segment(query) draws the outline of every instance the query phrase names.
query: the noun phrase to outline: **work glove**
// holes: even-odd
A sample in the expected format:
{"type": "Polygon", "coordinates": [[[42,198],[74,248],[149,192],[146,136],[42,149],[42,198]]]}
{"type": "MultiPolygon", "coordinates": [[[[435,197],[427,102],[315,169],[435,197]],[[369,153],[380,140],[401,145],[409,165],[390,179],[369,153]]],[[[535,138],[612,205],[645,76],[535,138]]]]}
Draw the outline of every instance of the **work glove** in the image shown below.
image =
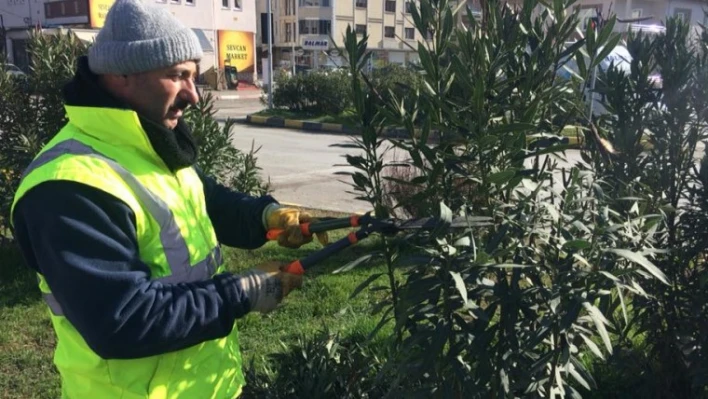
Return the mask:
{"type": "Polygon", "coordinates": [[[265,314],[270,312],[276,308],[279,303],[293,290],[302,286],[302,276],[285,272],[283,270],[289,263],[274,261],[270,261],[259,265],[241,275],[240,282],[241,287],[251,304],[251,311],[256,311],[265,314]]]}
{"type": "MultiPolygon", "coordinates": [[[[269,209],[266,220],[268,230],[278,229],[285,231],[278,236],[278,242],[280,246],[291,248],[298,248],[305,244],[313,241],[312,235],[308,236],[303,235],[300,226],[301,223],[316,222],[308,213],[299,211],[298,209],[286,207],[278,207],[269,209]]],[[[327,245],[329,241],[329,237],[326,231],[320,233],[314,234],[322,245],[327,245]]]]}

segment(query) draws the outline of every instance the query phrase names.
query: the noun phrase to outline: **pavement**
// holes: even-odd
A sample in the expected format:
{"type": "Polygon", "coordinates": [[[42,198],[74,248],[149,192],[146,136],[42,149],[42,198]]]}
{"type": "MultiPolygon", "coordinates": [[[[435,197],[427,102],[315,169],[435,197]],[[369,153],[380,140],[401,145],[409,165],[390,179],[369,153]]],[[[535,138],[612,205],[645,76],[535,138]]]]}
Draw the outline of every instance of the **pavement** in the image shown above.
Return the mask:
{"type": "Polygon", "coordinates": [[[202,92],[210,92],[215,100],[228,101],[241,100],[260,99],[263,94],[262,90],[254,86],[240,86],[238,90],[218,90],[202,89],[202,92]]]}

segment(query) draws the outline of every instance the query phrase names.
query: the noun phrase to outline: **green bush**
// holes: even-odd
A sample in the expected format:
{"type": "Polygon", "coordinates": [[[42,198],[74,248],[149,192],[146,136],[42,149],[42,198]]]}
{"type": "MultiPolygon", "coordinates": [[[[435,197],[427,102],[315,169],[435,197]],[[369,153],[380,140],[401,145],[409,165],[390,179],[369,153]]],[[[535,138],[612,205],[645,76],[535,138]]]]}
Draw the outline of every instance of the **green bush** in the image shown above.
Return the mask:
{"type": "Polygon", "coordinates": [[[31,59],[31,71],[26,81],[14,79],[0,67],[0,172],[0,235],[6,239],[10,238],[9,212],[21,173],[48,140],[56,134],[66,122],[61,89],[73,76],[76,66],[77,57],[87,53],[87,48],[75,35],[61,34],[54,36],[45,36],[38,32],[32,32],[28,45],[31,59]]]}
{"type": "MultiPolygon", "coordinates": [[[[62,89],[75,73],[77,57],[87,53],[88,47],[71,33],[48,36],[33,31],[29,41],[31,71],[26,81],[13,79],[5,72],[5,68],[0,68],[0,240],[6,241],[12,239],[9,222],[9,210],[22,172],[40,150],[67,122],[63,102],[62,89]]],[[[230,141],[234,121],[228,120],[222,128],[215,118],[214,101],[209,94],[201,99],[198,105],[189,109],[185,116],[192,125],[194,133],[199,143],[200,156],[197,163],[203,170],[213,174],[221,183],[240,191],[255,194],[262,194],[269,191],[269,185],[264,183],[257,165],[256,148],[247,153],[238,150],[232,146],[230,141]]]]}
{"type": "Polygon", "coordinates": [[[276,75],[273,97],[273,106],[295,111],[316,114],[339,115],[351,106],[351,98],[349,90],[348,79],[346,72],[340,71],[329,71],[325,72],[315,72],[304,74],[300,74],[290,77],[285,74],[276,75]]]}
{"type": "Polygon", "coordinates": [[[352,140],[361,153],[348,156],[354,188],[382,219],[402,208],[438,218],[438,229],[386,238],[380,256],[386,260],[388,272],[372,276],[356,292],[369,285],[385,298],[374,305],[383,325],[392,324],[396,335],[383,369],[393,369],[414,383],[390,385],[407,389],[401,397],[579,397],[588,391],[628,398],[637,393],[636,386],[652,386],[641,393],[654,397],[699,398],[706,396],[708,332],[708,274],[705,262],[708,242],[706,172],[695,165],[694,155],[698,142],[708,139],[706,128],[708,42],[706,33],[697,44],[687,39],[688,27],[678,21],[667,21],[667,32],[652,39],[629,37],[629,48],[635,58],[630,77],[612,68],[598,76],[608,114],[593,123],[581,104],[593,70],[621,39],[612,16],[597,32],[588,28],[573,46],[580,18],[574,0],[557,0],[542,4],[529,0],[517,11],[496,1],[487,2],[483,23],[458,30],[451,0],[421,0],[410,16],[421,34],[433,32],[432,43],[418,43],[423,87],[383,96],[363,71],[368,63],[367,41],[348,29],[345,40],[355,109],[363,134],[352,140]],[[563,163],[569,146],[559,144],[543,149],[526,142],[543,136],[559,139],[565,121],[580,121],[588,139],[572,163],[563,163]],[[556,72],[568,58],[580,65],[577,80],[558,79],[556,72]],[[409,186],[407,202],[390,203],[389,189],[409,186]],[[406,129],[406,139],[386,139],[381,133],[387,125],[406,129]],[[659,91],[648,86],[647,75],[655,69],[663,75],[663,88],[659,91]],[[607,376],[620,376],[626,390],[618,394],[615,387],[598,386],[598,382],[614,380],[607,376]],[[453,216],[473,216],[465,230],[449,226],[453,216]],[[391,164],[385,154],[391,146],[408,157],[391,164]],[[403,178],[391,178],[388,168],[408,170],[403,178]],[[641,135],[647,135],[652,146],[648,152],[640,145],[641,135]],[[402,250],[413,243],[419,248],[414,257],[402,250]],[[454,189],[462,183],[474,188],[467,193],[454,189]],[[439,132],[439,141],[429,142],[432,132],[439,132]]]}

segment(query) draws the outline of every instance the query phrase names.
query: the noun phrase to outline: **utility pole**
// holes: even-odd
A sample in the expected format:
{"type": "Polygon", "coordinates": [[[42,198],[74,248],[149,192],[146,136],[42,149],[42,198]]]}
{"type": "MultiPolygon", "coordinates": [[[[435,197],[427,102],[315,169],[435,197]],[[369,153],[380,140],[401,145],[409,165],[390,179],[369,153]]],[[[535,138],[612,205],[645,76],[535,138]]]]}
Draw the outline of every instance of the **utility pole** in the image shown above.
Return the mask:
{"type": "Polygon", "coordinates": [[[268,12],[268,16],[267,20],[268,26],[268,78],[269,82],[268,87],[269,92],[268,101],[268,105],[269,109],[273,109],[273,60],[274,56],[273,52],[272,21],[273,21],[272,10],[272,0],[268,0],[267,4],[268,12]]]}

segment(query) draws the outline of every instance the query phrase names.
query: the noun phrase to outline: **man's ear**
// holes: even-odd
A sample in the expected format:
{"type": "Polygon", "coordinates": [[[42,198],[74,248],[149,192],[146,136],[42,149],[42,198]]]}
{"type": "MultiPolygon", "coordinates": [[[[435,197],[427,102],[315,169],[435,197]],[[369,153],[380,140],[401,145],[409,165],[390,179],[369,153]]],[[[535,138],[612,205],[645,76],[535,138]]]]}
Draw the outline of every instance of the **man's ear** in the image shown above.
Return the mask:
{"type": "Polygon", "coordinates": [[[128,75],[106,74],[100,76],[100,81],[103,88],[113,95],[119,98],[124,98],[129,90],[130,88],[130,80],[128,75]]]}
{"type": "Polygon", "coordinates": [[[121,74],[122,75],[114,74],[106,74],[102,76],[102,80],[105,85],[113,89],[118,89],[126,87],[129,85],[129,76],[121,74]]]}

